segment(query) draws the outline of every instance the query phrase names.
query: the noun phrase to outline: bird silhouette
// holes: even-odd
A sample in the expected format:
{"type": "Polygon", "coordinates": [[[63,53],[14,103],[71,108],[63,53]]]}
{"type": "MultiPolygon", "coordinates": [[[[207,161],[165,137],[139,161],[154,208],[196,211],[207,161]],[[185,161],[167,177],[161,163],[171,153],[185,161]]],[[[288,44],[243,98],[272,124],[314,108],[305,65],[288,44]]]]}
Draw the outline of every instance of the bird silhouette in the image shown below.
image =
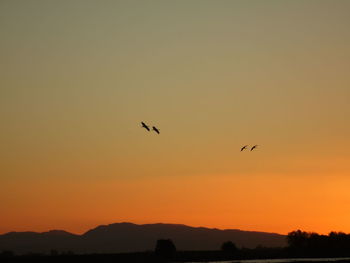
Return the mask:
{"type": "Polygon", "coordinates": [[[251,149],[250,151],[252,151],[257,148],[258,145],[254,145],[251,149]]]}
{"type": "Polygon", "coordinates": [[[242,151],[246,149],[247,149],[248,145],[246,145],[242,147],[241,150],[242,151]]]}
{"type": "Polygon", "coordinates": [[[144,122],[141,122],[143,128],[144,128],[148,131],[150,131],[149,125],[148,127],[144,122]]]}
{"type": "Polygon", "coordinates": [[[152,130],[154,130],[157,134],[161,134],[160,133],[159,129],[154,126],[153,125],[152,130]]]}

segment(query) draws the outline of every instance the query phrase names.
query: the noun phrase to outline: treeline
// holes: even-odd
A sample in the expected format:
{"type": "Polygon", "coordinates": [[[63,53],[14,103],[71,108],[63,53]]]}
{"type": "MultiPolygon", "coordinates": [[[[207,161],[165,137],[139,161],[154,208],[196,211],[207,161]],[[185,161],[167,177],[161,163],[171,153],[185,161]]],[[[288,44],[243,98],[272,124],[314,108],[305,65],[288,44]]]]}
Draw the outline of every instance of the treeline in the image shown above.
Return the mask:
{"type": "Polygon", "coordinates": [[[288,249],[291,254],[296,256],[319,257],[341,257],[350,256],[350,234],[346,234],[341,232],[332,232],[327,235],[322,235],[315,233],[298,230],[291,232],[287,235],[288,249]]]}

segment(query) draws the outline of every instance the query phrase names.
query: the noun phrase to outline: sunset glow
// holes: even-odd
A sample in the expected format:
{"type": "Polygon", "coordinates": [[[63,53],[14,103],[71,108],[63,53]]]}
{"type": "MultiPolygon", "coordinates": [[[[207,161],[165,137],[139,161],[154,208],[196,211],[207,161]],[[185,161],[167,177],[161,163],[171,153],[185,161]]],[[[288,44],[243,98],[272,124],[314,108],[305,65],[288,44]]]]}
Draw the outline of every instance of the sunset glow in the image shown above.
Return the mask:
{"type": "Polygon", "coordinates": [[[46,231],[52,229],[62,229],[75,233],[82,233],[98,225],[119,222],[148,223],[173,223],[216,228],[273,232],[285,234],[296,229],[326,233],[333,231],[350,232],[350,30],[350,1],[224,1],[103,1],[76,1],[0,1],[0,124],[0,234],[12,231],[46,231]],[[141,121],[160,127],[160,135],[141,128],[141,121]],[[256,150],[239,152],[245,144],[259,146],[256,150]]]}

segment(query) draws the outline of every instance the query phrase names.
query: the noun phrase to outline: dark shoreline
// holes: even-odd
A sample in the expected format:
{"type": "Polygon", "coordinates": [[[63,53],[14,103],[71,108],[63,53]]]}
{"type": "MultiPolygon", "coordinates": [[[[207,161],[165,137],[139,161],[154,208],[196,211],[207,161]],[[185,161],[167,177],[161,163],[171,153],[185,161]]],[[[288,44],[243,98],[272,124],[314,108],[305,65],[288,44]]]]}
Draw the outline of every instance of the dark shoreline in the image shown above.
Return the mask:
{"type": "Polygon", "coordinates": [[[265,257],[267,258],[261,257],[239,258],[235,256],[224,255],[221,251],[178,251],[173,258],[165,259],[158,256],[153,252],[120,253],[118,254],[93,254],[71,255],[66,254],[56,255],[47,255],[41,254],[23,255],[3,257],[0,257],[0,263],[25,262],[49,262],[68,262],[66,263],[89,262],[123,263],[134,262],[146,263],[179,262],[187,263],[194,262],[207,262],[252,263],[260,263],[262,260],[265,263],[329,263],[333,262],[340,263],[350,263],[350,258],[346,257],[326,257],[322,258],[316,257],[305,258],[287,257],[265,257]]]}

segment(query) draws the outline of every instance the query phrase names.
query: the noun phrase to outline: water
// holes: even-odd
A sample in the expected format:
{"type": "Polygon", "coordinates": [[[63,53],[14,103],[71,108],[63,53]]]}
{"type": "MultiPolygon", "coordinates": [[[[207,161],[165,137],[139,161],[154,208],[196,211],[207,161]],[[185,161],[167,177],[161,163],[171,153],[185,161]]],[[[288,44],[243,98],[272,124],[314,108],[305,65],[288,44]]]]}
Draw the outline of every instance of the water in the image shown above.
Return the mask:
{"type": "MultiPolygon", "coordinates": [[[[346,260],[350,260],[350,258],[290,258],[288,259],[266,259],[246,260],[240,260],[220,261],[207,261],[204,263],[285,263],[304,262],[333,262],[346,260]]],[[[201,262],[197,262],[195,263],[199,263],[201,262]]],[[[190,263],[192,262],[187,262],[190,263]]]]}

